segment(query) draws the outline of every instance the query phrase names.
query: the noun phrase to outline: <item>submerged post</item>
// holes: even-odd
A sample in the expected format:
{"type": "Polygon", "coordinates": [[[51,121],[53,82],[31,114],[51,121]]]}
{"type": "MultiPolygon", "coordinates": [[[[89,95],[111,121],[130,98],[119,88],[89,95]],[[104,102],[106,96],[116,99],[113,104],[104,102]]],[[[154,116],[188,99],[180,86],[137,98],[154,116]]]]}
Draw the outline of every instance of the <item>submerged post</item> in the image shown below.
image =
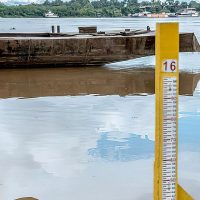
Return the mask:
{"type": "Polygon", "coordinates": [[[154,175],[154,200],[189,200],[193,199],[178,185],[178,106],[179,84],[179,69],[178,65],[179,53],[179,27],[178,23],[158,23],[156,27],[156,56],[155,83],[156,105],[156,119],[155,142],[155,152],[154,175]]]}

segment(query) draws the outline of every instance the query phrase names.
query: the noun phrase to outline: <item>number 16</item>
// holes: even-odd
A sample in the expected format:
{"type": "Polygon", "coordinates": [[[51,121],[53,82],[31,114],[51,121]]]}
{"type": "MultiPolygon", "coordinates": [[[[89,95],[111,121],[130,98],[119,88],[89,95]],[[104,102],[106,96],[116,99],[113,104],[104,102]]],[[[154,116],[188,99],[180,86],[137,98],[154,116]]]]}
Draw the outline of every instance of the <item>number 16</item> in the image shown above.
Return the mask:
{"type": "Polygon", "coordinates": [[[177,61],[175,60],[167,59],[169,60],[165,60],[163,63],[162,71],[167,72],[176,72],[177,70],[177,61]]]}

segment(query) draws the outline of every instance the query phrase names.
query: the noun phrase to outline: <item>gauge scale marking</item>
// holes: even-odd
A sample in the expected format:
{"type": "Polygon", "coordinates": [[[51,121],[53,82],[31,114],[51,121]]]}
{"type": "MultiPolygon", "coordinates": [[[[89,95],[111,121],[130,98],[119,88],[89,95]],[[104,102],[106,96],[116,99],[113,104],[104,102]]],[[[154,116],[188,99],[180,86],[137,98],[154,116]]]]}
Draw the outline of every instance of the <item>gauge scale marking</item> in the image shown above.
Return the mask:
{"type": "Polygon", "coordinates": [[[162,199],[165,200],[176,200],[176,154],[177,156],[176,147],[176,131],[177,123],[176,119],[177,105],[177,78],[175,77],[164,77],[163,80],[163,145],[162,154],[163,152],[162,159],[162,199]]]}
{"type": "Polygon", "coordinates": [[[155,150],[154,173],[154,200],[194,200],[178,183],[178,147],[177,149],[178,141],[178,106],[179,84],[179,56],[180,42],[179,23],[157,23],[156,26],[155,49],[156,60],[155,75],[155,108],[156,113],[155,118],[156,122],[155,125],[155,150]]]}

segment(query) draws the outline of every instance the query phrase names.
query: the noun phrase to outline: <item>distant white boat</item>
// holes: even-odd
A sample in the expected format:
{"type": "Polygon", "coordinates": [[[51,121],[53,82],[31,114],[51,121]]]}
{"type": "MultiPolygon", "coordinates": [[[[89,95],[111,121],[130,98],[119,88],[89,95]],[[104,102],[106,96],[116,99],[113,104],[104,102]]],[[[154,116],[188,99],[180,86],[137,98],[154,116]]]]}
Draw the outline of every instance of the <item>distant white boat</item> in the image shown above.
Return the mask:
{"type": "Polygon", "coordinates": [[[131,15],[131,17],[147,18],[165,18],[169,16],[165,13],[153,13],[145,11],[144,12],[136,13],[131,15]]]}
{"type": "Polygon", "coordinates": [[[48,18],[58,18],[59,16],[50,11],[49,10],[46,14],[45,12],[45,17],[48,18]]]}
{"type": "Polygon", "coordinates": [[[178,13],[178,16],[181,17],[198,17],[199,15],[199,14],[196,10],[195,8],[188,8],[184,9],[181,13],[178,13]]]}
{"type": "Polygon", "coordinates": [[[131,17],[137,17],[141,18],[146,17],[151,17],[151,12],[145,11],[144,12],[136,13],[132,14],[131,17]]]}
{"type": "Polygon", "coordinates": [[[175,13],[168,13],[168,15],[167,13],[168,17],[177,17],[179,16],[175,13]]]}

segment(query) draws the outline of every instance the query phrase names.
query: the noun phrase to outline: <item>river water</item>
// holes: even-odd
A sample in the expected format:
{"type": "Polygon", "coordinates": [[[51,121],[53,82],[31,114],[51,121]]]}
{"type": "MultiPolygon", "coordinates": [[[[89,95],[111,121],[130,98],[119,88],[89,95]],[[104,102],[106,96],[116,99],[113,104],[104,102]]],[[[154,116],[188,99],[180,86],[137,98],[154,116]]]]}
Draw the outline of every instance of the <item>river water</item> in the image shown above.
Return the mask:
{"type": "Polygon", "coordinates": [[[158,18],[160,19],[150,18],[41,18],[25,18],[17,19],[9,18],[5,19],[0,17],[0,32],[50,32],[52,25],[60,25],[61,29],[61,32],[77,32],[79,26],[97,26],[98,31],[113,30],[119,30],[127,28],[138,29],[146,29],[147,25],[153,30],[155,30],[155,26],[156,22],[172,22],[172,21],[180,23],[180,31],[185,31],[194,32],[200,37],[199,33],[200,17],[196,17],[192,18],[158,18]],[[14,26],[15,30],[11,30],[14,26]]]}
{"type": "MultiPolygon", "coordinates": [[[[110,94],[105,84],[97,95],[95,91],[96,85],[84,85],[84,91],[89,91],[86,96],[77,89],[84,83],[80,80],[70,85],[67,90],[63,86],[66,73],[65,69],[26,69],[10,70],[2,70],[0,74],[0,153],[0,195],[2,200],[10,200],[31,195],[41,200],[80,200],[84,199],[91,200],[148,200],[153,199],[153,172],[154,150],[154,106],[155,95],[149,95],[137,96],[124,93],[120,90],[113,90],[110,94]],[[41,81],[46,82],[46,87],[41,86],[41,81]],[[53,84],[48,80],[54,80],[53,84]]],[[[199,133],[200,127],[200,84],[198,84],[193,96],[180,96],[179,109],[179,182],[196,200],[200,199],[200,137],[199,133]]],[[[17,32],[48,32],[51,25],[61,25],[61,30],[70,32],[77,31],[77,26],[86,25],[97,25],[99,30],[117,30],[123,28],[144,28],[148,25],[154,30],[156,21],[168,21],[169,19],[156,19],[110,18],[86,19],[81,18],[55,19],[4,19],[0,18],[0,32],[11,32],[10,28],[15,27],[17,32]]],[[[108,70],[113,70],[125,68],[131,68],[142,65],[149,66],[154,65],[154,57],[148,57],[143,59],[139,59],[108,65],[101,69],[97,69],[96,74],[108,74],[108,70]]],[[[180,56],[181,69],[198,72],[200,69],[200,54],[188,53],[180,56]]],[[[182,18],[169,20],[180,21],[180,30],[194,32],[200,40],[200,18],[182,18]]],[[[112,72],[106,84],[113,83],[113,88],[119,81],[113,82],[114,77],[112,72]]],[[[77,73],[77,69],[71,69],[70,77],[77,73]]],[[[79,73],[77,79],[86,72],[79,73]]],[[[93,72],[87,71],[93,77],[93,72]]],[[[86,67],[79,70],[86,70],[86,67]]]]}

